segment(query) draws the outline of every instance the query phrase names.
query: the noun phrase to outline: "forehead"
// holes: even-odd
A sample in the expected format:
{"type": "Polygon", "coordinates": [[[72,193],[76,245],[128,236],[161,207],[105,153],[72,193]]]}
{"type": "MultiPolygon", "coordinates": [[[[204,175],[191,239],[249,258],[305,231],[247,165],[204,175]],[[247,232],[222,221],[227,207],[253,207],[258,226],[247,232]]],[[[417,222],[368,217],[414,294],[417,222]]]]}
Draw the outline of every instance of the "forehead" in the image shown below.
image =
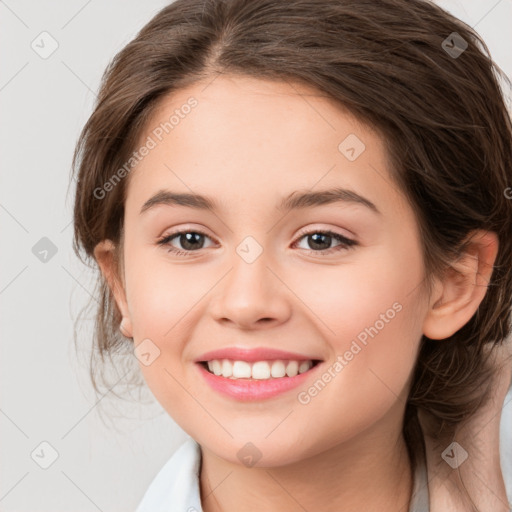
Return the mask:
{"type": "Polygon", "coordinates": [[[405,207],[403,198],[390,176],[385,141],[371,128],[359,121],[340,105],[317,89],[297,83],[260,80],[242,76],[222,75],[177,91],[163,98],[142,133],[137,147],[153,146],[131,171],[127,197],[127,207],[141,207],[149,196],[164,188],[180,192],[193,192],[223,198],[223,202],[235,203],[244,208],[266,201],[273,204],[296,189],[324,189],[334,187],[347,187],[391,209],[405,207]]]}

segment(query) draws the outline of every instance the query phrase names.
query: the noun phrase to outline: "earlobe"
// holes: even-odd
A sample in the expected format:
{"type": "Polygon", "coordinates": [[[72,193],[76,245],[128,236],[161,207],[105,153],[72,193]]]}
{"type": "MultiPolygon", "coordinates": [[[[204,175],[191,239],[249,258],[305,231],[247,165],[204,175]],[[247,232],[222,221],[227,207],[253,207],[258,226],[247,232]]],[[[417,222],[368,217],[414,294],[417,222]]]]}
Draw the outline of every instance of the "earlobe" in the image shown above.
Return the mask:
{"type": "Polygon", "coordinates": [[[107,239],[102,241],[97,244],[94,250],[94,256],[102,274],[108,285],[110,290],[114,297],[117,306],[122,316],[122,320],[119,328],[125,337],[132,337],[132,327],[124,288],[121,280],[118,275],[118,270],[115,255],[115,245],[112,241],[107,239]]]}
{"type": "Polygon", "coordinates": [[[120,324],[119,329],[123,335],[124,336],[128,338],[132,338],[133,337],[132,332],[131,323],[129,319],[124,317],[123,318],[120,324]]]}
{"type": "Polygon", "coordinates": [[[449,268],[439,283],[436,293],[432,295],[432,300],[423,325],[423,334],[432,339],[445,339],[452,335],[466,324],[476,312],[487,291],[487,287],[490,281],[498,249],[498,239],[496,233],[480,230],[472,232],[469,245],[464,253],[449,268]]]}

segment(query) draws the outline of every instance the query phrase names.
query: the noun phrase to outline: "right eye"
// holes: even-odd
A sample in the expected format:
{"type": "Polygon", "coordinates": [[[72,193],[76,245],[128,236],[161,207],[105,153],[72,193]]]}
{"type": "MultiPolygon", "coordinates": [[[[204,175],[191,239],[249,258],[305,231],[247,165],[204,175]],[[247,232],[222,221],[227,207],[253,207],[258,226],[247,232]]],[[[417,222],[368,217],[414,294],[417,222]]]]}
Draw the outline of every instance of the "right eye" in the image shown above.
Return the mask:
{"type": "Polygon", "coordinates": [[[204,237],[211,238],[203,232],[196,230],[182,230],[170,234],[158,240],[157,245],[169,246],[168,252],[171,252],[179,256],[187,256],[191,253],[203,248],[200,242],[204,237]],[[183,246],[184,250],[181,250],[170,244],[174,239],[178,239],[183,246]],[[200,245],[200,247],[196,246],[200,245]]]}

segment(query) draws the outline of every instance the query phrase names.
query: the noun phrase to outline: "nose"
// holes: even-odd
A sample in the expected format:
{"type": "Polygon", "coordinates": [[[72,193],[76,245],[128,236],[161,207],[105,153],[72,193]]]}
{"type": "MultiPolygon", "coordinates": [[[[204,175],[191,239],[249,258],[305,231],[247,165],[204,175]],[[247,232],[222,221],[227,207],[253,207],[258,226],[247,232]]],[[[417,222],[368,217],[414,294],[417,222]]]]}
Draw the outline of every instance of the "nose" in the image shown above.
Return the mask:
{"type": "Polygon", "coordinates": [[[290,290],[279,276],[279,269],[269,267],[270,263],[263,252],[255,261],[249,262],[245,260],[236,253],[233,257],[233,266],[217,286],[210,305],[211,313],[216,321],[225,324],[229,324],[239,329],[247,330],[274,327],[286,321],[291,313],[290,290]]]}

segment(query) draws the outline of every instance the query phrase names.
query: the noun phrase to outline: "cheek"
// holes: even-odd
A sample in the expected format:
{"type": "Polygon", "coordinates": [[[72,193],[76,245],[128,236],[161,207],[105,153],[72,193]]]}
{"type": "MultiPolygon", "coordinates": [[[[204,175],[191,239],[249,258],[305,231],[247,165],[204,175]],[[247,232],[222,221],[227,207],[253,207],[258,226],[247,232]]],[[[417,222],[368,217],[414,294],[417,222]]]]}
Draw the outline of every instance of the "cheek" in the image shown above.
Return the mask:
{"type": "Polygon", "coordinates": [[[148,386],[157,399],[167,410],[172,417],[181,417],[190,406],[190,395],[183,391],[184,376],[191,368],[191,362],[187,352],[189,339],[194,338],[193,332],[199,321],[199,317],[204,314],[203,300],[208,291],[216,283],[218,273],[202,266],[194,267],[170,262],[165,259],[165,254],[161,255],[149,254],[134,247],[126,261],[126,278],[127,296],[133,328],[133,334],[136,346],[142,343],[149,344],[150,350],[159,355],[148,365],[140,363],[140,369],[148,386]]]}
{"type": "MultiPolygon", "coordinates": [[[[409,383],[416,360],[421,332],[415,319],[416,304],[411,300],[414,294],[404,297],[410,290],[406,287],[404,292],[398,288],[368,295],[365,300],[357,301],[343,300],[343,308],[337,310],[327,319],[337,334],[324,335],[334,353],[327,363],[324,372],[306,388],[298,390],[294,417],[306,432],[317,428],[321,418],[321,431],[316,442],[308,448],[314,452],[354,438],[380,424],[391,432],[401,422],[402,408],[407,398],[409,383]]],[[[297,443],[301,434],[297,431],[297,443]]],[[[305,446],[311,441],[304,439],[305,446]]]]}
{"type": "Polygon", "coordinates": [[[356,339],[364,346],[366,341],[369,347],[371,339],[380,340],[374,350],[379,351],[381,346],[390,352],[403,346],[409,347],[408,337],[415,339],[419,332],[420,298],[419,292],[423,274],[421,257],[416,247],[396,249],[390,245],[377,248],[367,248],[354,259],[349,259],[337,266],[326,266],[306,267],[302,273],[293,268],[284,279],[287,283],[293,283],[293,290],[307,308],[303,308],[304,314],[315,321],[318,329],[337,353],[342,353],[350,349],[351,342],[356,339]]]}
{"type": "Polygon", "coordinates": [[[165,248],[156,248],[149,250],[141,250],[134,247],[126,266],[127,272],[127,288],[128,300],[133,321],[135,339],[149,338],[153,337],[159,340],[165,340],[168,350],[172,347],[177,350],[179,345],[171,342],[189,321],[189,317],[194,315],[194,305],[198,305],[201,299],[214,283],[210,272],[189,266],[180,264],[166,259],[165,248]],[[208,285],[211,280],[212,284],[208,285]]]}
{"type": "Polygon", "coordinates": [[[378,322],[372,322],[370,326],[361,328],[355,325],[346,327],[347,337],[334,342],[338,348],[334,357],[328,364],[325,372],[308,388],[304,389],[299,401],[303,408],[302,414],[305,422],[309,418],[320,418],[329,415],[329,420],[324,426],[325,431],[322,437],[327,444],[346,441],[379,424],[387,424],[390,431],[401,422],[401,410],[407,398],[409,384],[416,358],[418,344],[421,333],[416,333],[407,316],[410,308],[404,306],[385,326],[378,322]]]}

